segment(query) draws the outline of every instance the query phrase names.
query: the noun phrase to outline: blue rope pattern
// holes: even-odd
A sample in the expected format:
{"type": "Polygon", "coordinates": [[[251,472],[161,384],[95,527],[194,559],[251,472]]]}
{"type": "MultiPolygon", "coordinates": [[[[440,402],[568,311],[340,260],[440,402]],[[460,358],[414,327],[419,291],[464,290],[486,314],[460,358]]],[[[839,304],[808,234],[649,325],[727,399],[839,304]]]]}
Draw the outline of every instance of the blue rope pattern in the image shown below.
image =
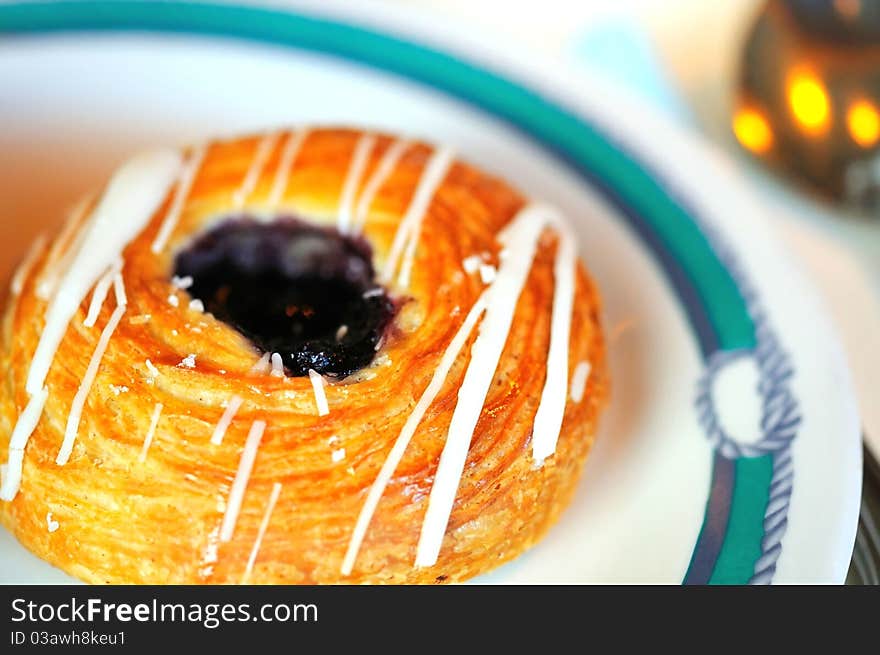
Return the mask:
{"type": "Polygon", "coordinates": [[[717,352],[708,358],[706,369],[697,386],[696,407],[699,421],[712,445],[726,458],[757,457],[773,454],[773,471],[763,525],[764,533],[761,544],[761,555],[756,562],[749,584],[770,584],[775,573],[788,521],[787,517],[793,488],[794,474],[790,444],[796,436],[802,420],[798,404],[789,386],[794,371],[788,354],[783,348],[755,291],[734,253],[711,227],[700,225],[720,260],[724,263],[742,295],[755,328],[755,344],[754,348],[717,352]],[[720,371],[733,362],[746,357],[753,359],[759,374],[757,391],[761,399],[761,438],[755,443],[742,443],[726,431],[719,421],[712,392],[713,383],[720,371]]]}

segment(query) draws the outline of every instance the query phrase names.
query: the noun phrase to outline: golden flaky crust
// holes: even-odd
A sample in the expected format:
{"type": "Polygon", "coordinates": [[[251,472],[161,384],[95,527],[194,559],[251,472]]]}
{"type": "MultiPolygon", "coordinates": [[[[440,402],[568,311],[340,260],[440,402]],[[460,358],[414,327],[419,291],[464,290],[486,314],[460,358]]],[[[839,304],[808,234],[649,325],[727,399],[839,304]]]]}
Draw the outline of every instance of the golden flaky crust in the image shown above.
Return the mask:
{"type": "MultiPolygon", "coordinates": [[[[189,308],[186,291],[177,307],[170,305],[172,257],[195,234],[233,214],[231,197],[250,168],[260,136],[211,144],[168,247],[157,257],[150,248],[172,200],[173,189],[146,229],[124,250],[124,281],[130,304],[105,356],[86,404],[73,455],[64,467],[55,463],[71,404],[102,330],[115,306],[111,293],[93,330],[83,327],[88,298],[69,327],[47,379],[50,394],[43,417],[27,445],[20,491],[13,502],[0,502],[3,523],[35,554],[82,580],[97,583],[240,583],[275,482],[283,485],[249,581],[253,583],[428,583],[465,580],[510,560],[537,542],[569,503],[608,394],[597,290],[578,264],[570,348],[570,373],[580,361],[589,361],[592,370],[582,403],[568,401],[557,451],[540,469],[533,465],[530,448],[532,424],[544,384],[553,297],[556,236],[547,230],[517,308],[513,325],[472,442],[439,561],[433,567],[414,567],[416,548],[432,482],[469,357],[471,337],[417,431],[379,505],[350,576],[340,575],[341,562],[368,490],[455,332],[484,288],[479,276],[462,271],[464,258],[486,252],[497,265],[497,234],[526,201],[505,183],[457,160],[439,189],[424,220],[411,283],[393,329],[372,366],[344,382],[327,384],[330,415],[318,417],[310,378],[275,378],[248,373],[260,355],[231,327],[189,308]],[[231,542],[220,544],[212,566],[210,554],[251,423],[260,418],[267,424],[231,542]],[[210,444],[212,433],[233,393],[245,401],[220,446],[210,444]],[[138,460],[157,402],[165,407],[145,462],[138,460]],[[177,366],[189,354],[196,354],[195,369],[177,366]],[[345,448],[345,458],[335,462],[331,452],[345,448]],[[48,531],[48,512],[59,527],[48,531]],[[155,377],[146,360],[160,370],[155,377]]],[[[351,158],[361,132],[329,129],[311,131],[292,169],[280,213],[333,225],[351,158]]],[[[5,459],[10,433],[27,400],[24,381],[42,329],[46,304],[34,294],[49,248],[42,250],[20,296],[7,302],[0,363],[0,459],[5,459]]],[[[380,269],[432,149],[418,143],[408,149],[374,201],[364,230],[380,269]]],[[[270,193],[287,134],[282,134],[244,210],[258,211],[270,193]]],[[[362,179],[367,179],[393,140],[380,135],[362,179]]]]}

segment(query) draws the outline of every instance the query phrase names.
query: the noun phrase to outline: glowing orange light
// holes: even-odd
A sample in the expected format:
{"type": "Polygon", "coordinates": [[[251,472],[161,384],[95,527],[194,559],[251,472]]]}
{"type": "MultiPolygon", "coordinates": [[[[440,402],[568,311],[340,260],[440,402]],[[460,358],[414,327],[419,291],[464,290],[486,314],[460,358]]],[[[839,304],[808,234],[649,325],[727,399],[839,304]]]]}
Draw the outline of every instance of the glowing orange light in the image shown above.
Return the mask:
{"type": "Polygon", "coordinates": [[[865,148],[873,147],[880,139],[880,114],[875,106],[867,100],[859,100],[850,106],[847,113],[847,126],[852,139],[859,145],[865,148]]]}
{"type": "Polygon", "coordinates": [[[826,131],[831,121],[831,110],[829,96],[820,79],[811,73],[805,72],[796,72],[789,77],[787,88],[787,96],[791,112],[799,125],[807,134],[817,135],[826,131]]]}
{"type": "Polygon", "coordinates": [[[733,129],[736,137],[743,146],[754,153],[763,154],[772,148],[774,140],[772,129],[765,115],[754,108],[740,108],[733,116],[733,129]]]}
{"type": "Polygon", "coordinates": [[[833,0],[833,5],[836,11],[843,17],[848,20],[856,20],[861,12],[861,0],[833,0]]]}

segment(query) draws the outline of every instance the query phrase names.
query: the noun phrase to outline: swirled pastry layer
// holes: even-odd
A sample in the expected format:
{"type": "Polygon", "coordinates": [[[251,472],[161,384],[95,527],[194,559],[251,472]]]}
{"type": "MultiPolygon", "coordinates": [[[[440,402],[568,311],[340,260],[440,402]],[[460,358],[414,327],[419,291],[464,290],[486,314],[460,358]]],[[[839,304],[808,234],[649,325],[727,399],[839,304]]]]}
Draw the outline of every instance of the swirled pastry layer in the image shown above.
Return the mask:
{"type": "Polygon", "coordinates": [[[85,581],[104,583],[425,583],[465,580],[514,558],[540,540],[570,500],[606,400],[607,379],[597,291],[575,253],[575,238],[555,209],[530,202],[508,184],[458,159],[447,149],[351,129],[299,129],[141,155],[124,166],[98,195],[82,203],[52,242],[38,242],[22,263],[7,299],[0,354],[0,461],[5,461],[0,508],[3,523],[35,554],[85,581]]]}

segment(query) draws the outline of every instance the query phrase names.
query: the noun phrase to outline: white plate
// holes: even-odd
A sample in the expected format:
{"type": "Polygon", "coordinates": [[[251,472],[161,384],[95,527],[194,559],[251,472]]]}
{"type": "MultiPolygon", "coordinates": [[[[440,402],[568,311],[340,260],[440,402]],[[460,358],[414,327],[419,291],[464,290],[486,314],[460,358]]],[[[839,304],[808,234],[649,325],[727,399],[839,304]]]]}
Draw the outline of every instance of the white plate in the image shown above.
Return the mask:
{"type": "MultiPolygon", "coordinates": [[[[603,291],[613,379],[613,400],[572,507],[539,547],[477,582],[510,583],[648,582],[653,583],[842,582],[850,559],[858,511],[861,476],[858,420],[844,361],[822,308],[778,246],[746,188],[723,159],[700,142],[651,115],[616,90],[500,47],[493,50],[458,26],[443,26],[415,15],[391,19],[357,5],[335,3],[300,14],[227,5],[115,3],[74,3],[52,6],[0,5],[0,167],[3,243],[16,252],[45,222],[53,222],[76,196],[100,183],[118,161],[137,148],[299,123],[331,123],[377,127],[454,145],[461,155],[563,209],[578,229],[582,254],[603,291]]],[[[8,533],[0,530],[0,582],[65,582],[71,579],[27,553],[8,533]]]]}

